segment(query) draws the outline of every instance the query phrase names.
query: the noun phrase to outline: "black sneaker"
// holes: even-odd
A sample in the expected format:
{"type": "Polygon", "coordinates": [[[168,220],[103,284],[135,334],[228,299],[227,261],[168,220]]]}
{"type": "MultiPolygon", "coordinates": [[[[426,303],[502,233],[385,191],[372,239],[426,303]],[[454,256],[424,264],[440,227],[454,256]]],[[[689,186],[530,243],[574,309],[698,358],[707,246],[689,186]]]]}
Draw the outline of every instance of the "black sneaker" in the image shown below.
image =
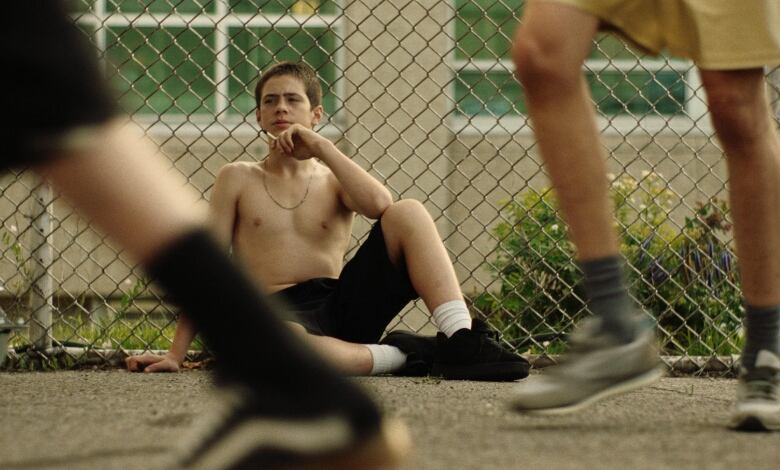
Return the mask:
{"type": "Polygon", "coordinates": [[[178,468],[207,470],[304,469],[376,469],[394,468],[410,450],[410,439],[406,427],[398,421],[378,418],[374,415],[369,419],[350,419],[342,413],[318,414],[309,416],[294,407],[280,406],[279,396],[269,399],[242,387],[227,387],[220,390],[217,404],[211,408],[188,438],[182,441],[177,458],[178,468]],[[295,410],[288,416],[281,415],[280,408],[295,410]]]}
{"type": "Polygon", "coordinates": [[[394,346],[407,354],[406,363],[402,368],[394,372],[393,375],[412,377],[421,377],[430,375],[433,364],[436,358],[437,340],[435,336],[425,336],[406,331],[396,330],[388,333],[379,343],[394,346]]]}
{"type": "Polygon", "coordinates": [[[437,334],[437,358],[432,367],[431,375],[453,380],[502,381],[512,381],[528,377],[530,365],[523,357],[507,350],[498,343],[498,333],[490,328],[484,321],[477,319],[472,319],[472,330],[462,329],[448,338],[442,333],[437,334]]]}

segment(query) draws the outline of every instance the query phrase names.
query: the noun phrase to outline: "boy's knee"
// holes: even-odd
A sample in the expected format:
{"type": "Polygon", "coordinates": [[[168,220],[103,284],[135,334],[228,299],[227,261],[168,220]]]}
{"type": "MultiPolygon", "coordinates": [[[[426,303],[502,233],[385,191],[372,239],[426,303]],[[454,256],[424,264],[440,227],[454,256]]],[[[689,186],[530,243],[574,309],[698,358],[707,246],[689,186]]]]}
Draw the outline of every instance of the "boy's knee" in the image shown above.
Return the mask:
{"type": "Polygon", "coordinates": [[[717,96],[710,100],[710,111],[713,123],[720,139],[727,146],[750,142],[756,139],[768,129],[764,122],[769,118],[761,113],[761,109],[740,100],[738,96],[725,94],[717,96]]]}
{"type": "Polygon", "coordinates": [[[290,330],[294,332],[294,334],[299,335],[302,337],[308,334],[308,333],[305,328],[300,324],[290,321],[285,321],[285,323],[290,329],[290,330]]]}
{"type": "Polygon", "coordinates": [[[725,77],[717,78],[711,76],[706,79],[705,84],[711,118],[720,139],[727,146],[751,142],[757,139],[771,129],[771,125],[768,111],[763,104],[763,98],[744,84],[725,77]]]}
{"type": "Polygon", "coordinates": [[[521,29],[516,35],[512,43],[511,51],[511,55],[515,68],[515,75],[521,82],[525,82],[531,78],[531,71],[539,68],[539,62],[537,59],[539,52],[539,47],[532,34],[526,33],[521,29]]]}
{"type": "Polygon", "coordinates": [[[557,87],[571,81],[572,85],[579,79],[581,63],[570,63],[563,51],[563,43],[565,39],[556,35],[541,35],[528,29],[521,28],[516,35],[513,42],[511,52],[512,59],[515,66],[515,75],[531,93],[539,85],[555,83],[557,87]]]}
{"type": "Polygon", "coordinates": [[[382,224],[395,224],[409,222],[419,220],[421,217],[426,218],[430,218],[430,216],[422,203],[413,199],[403,199],[392,204],[385,210],[382,216],[382,224]]]}

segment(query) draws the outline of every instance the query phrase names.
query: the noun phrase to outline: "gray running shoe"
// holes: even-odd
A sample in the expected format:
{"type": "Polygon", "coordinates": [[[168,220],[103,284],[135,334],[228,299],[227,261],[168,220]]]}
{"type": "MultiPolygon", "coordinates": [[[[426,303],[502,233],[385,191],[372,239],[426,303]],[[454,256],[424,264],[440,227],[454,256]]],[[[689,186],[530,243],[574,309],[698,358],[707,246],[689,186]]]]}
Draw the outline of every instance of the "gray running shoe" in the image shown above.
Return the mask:
{"type": "Polygon", "coordinates": [[[736,430],[747,431],[780,431],[780,358],[775,354],[767,350],[761,350],[756,357],[754,369],[741,369],[737,390],[737,400],[731,417],[731,427],[736,430]]]}
{"type": "Polygon", "coordinates": [[[589,318],[581,323],[578,329],[571,335],[569,352],[561,364],[544,371],[540,375],[532,376],[524,383],[519,386],[511,405],[517,412],[535,414],[562,414],[576,411],[606,397],[632,390],[655,381],[663,375],[664,369],[659,359],[654,329],[646,326],[640,326],[638,319],[636,339],[626,344],[621,344],[609,334],[601,332],[598,318],[589,318]]]}

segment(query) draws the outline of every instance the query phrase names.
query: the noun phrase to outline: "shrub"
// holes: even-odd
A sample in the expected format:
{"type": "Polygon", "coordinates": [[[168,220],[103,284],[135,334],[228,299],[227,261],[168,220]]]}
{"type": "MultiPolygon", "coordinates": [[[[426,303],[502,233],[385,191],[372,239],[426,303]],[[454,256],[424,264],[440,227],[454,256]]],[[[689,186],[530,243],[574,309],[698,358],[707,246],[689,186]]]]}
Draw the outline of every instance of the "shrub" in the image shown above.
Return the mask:
{"type": "MultiPolygon", "coordinates": [[[[728,208],[724,202],[714,199],[698,205],[694,214],[680,227],[668,217],[678,200],[659,175],[647,172],[638,180],[626,175],[612,182],[610,189],[620,233],[621,250],[627,261],[631,293],[658,322],[666,353],[700,355],[737,353],[740,346],[741,297],[734,255],[729,243],[728,208]]],[[[558,352],[562,347],[561,335],[587,313],[582,292],[578,286],[581,274],[573,261],[573,246],[568,240],[564,224],[559,217],[555,198],[549,188],[538,191],[530,190],[516,201],[503,202],[501,210],[504,220],[494,228],[498,243],[495,257],[485,266],[501,284],[498,292],[483,293],[474,299],[474,306],[504,333],[504,337],[518,345],[531,344],[532,351],[558,352]]]]}

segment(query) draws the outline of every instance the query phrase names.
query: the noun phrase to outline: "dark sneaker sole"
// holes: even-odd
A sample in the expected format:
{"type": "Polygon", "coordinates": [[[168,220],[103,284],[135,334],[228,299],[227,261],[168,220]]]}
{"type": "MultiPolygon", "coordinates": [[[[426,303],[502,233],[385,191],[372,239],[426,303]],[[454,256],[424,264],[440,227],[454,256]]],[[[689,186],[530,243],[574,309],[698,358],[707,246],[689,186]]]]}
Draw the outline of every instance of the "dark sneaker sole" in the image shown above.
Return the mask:
{"type": "Polygon", "coordinates": [[[400,369],[390,374],[394,376],[405,377],[425,377],[430,375],[431,369],[430,363],[423,361],[409,361],[407,358],[407,363],[400,369]]]}
{"type": "Polygon", "coordinates": [[[360,442],[354,447],[343,451],[309,456],[296,455],[285,458],[280,455],[272,455],[256,456],[246,458],[239,462],[232,462],[226,454],[226,459],[220,462],[200,462],[181,468],[189,470],[255,470],[259,469],[268,470],[364,470],[369,469],[388,470],[397,468],[410,454],[412,445],[410,435],[406,426],[399,420],[386,419],[379,433],[374,437],[360,442]]]}
{"type": "Polygon", "coordinates": [[[561,415],[576,412],[593,404],[603,399],[620,394],[626,393],[652,383],[661,378],[665,372],[665,367],[659,366],[647,372],[615,384],[589,396],[576,403],[558,407],[531,409],[524,408],[518,405],[513,405],[512,409],[519,413],[531,415],[561,415]]]}
{"type": "Polygon", "coordinates": [[[770,425],[761,420],[759,417],[753,416],[742,416],[734,421],[731,426],[732,430],[744,432],[775,432],[780,431],[780,425],[770,425]]]}
{"type": "Polygon", "coordinates": [[[431,376],[439,377],[449,380],[497,381],[513,381],[525,378],[529,375],[530,364],[520,362],[510,363],[504,362],[499,363],[461,364],[434,364],[431,372],[431,376]]]}

